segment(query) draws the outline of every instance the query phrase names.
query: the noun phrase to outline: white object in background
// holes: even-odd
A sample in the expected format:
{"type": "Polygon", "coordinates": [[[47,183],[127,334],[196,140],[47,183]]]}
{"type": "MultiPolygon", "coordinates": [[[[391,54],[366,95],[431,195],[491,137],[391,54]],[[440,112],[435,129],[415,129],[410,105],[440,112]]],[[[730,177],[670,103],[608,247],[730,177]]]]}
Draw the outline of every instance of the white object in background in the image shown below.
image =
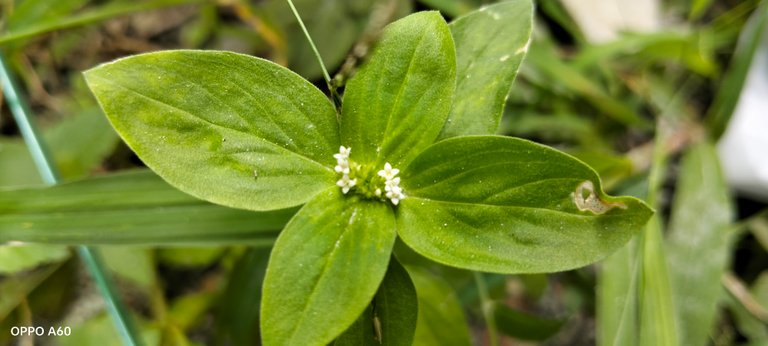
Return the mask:
{"type": "Polygon", "coordinates": [[[602,43],[615,40],[621,32],[652,32],[658,30],[660,23],[659,0],[560,0],[564,6],[581,29],[587,40],[593,43],[602,43]]]}
{"type": "Polygon", "coordinates": [[[729,185],[741,193],[768,202],[768,29],[763,35],[763,42],[755,53],[743,88],[736,107],[725,132],[718,145],[718,149],[723,168],[729,185]]]}

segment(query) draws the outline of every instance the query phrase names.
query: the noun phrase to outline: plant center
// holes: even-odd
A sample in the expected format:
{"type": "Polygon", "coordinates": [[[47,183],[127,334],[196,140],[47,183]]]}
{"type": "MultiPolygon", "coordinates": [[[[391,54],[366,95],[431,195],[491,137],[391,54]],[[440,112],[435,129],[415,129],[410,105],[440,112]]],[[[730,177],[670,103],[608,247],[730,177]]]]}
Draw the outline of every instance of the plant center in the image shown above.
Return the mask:
{"type": "Polygon", "coordinates": [[[375,199],[383,201],[389,200],[394,205],[398,205],[400,201],[406,197],[400,185],[400,177],[396,177],[400,170],[393,167],[387,162],[382,169],[377,171],[376,167],[358,164],[350,160],[351,149],[341,146],[339,152],[333,156],[337,159],[337,164],[334,169],[340,176],[337,184],[345,195],[352,191],[356,194],[369,199],[375,199]]]}

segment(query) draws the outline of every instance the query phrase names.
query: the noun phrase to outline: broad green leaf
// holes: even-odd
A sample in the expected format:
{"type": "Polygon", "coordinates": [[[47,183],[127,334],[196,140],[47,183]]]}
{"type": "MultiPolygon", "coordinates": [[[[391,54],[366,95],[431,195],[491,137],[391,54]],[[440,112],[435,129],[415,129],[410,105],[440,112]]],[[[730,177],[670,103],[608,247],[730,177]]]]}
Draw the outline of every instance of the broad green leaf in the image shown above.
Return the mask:
{"type": "Polygon", "coordinates": [[[373,306],[369,305],[350,327],[341,334],[337,339],[333,341],[332,346],[372,346],[379,345],[379,342],[377,334],[377,327],[375,323],[380,323],[377,319],[373,312],[373,306]]]}
{"type": "Polygon", "coordinates": [[[262,339],[265,345],[325,345],[332,341],[352,324],[370,303],[385,274],[396,236],[394,216],[388,205],[377,201],[360,200],[356,197],[345,197],[338,188],[333,188],[320,194],[297,213],[282,232],[274,246],[265,278],[261,311],[262,339]]]}
{"type": "Polygon", "coordinates": [[[48,245],[35,245],[11,246],[0,246],[0,275],[6,275],[35,268],[37,266],[45,263],[58,262],[62,261],[69,257],[69,252],[65,247],[48,245]]]}
{"type": "Polygon", "coordinates": [[[417,296],[414,285],[408,273],[398,261],[393,257],[390,261],[389,269],[381,286],[374,299],[375,312],[380,322],[381,340],[380,344],[387,345],[412,345],[417,321],[417,296]]]}
{"type": "Polygon", "coordinates": [[[217,311],[215,320],[217,325],[216,332],[216,344],[223,345],[257,345],[259,338],[259,313],[262,294],[262,285],[271,249],[259,248],[252,248],[247,250],[236,264],[229,277],[228,282],[217,311]]]}
{"type": "Polygon", "coordinates": [[[439,277],[433,275],[422,268],[413,266],[407,266],[408,272],[416,289],[418,301],[418,312],[417,323],[413,345],[420,346],[442,345],[447,346],[462,346],[471,345],[471,340],[465,317],[458,299],[454,291],[449,284],[439,277]]]}
{"type": "Polygon", "coordinates": [[[679,176],[666,245],[666,251],[677,316],[681,345],[706,345],[715,324],[715,319],[722,290],[719,284],[729,262],[730,246],[728,230],[732,216],[732,207],[726,182],[719,165],[719,159],[715,148],[707,143],[699,143],[690,148],[684,156],[679,176]]]}
{"type": "Polygon", "coordinates": [[[632,236],[640,231],[652,212],[643,202],[631,197],[610,197],[603,194],[597,173],[583,163],[559,151],[522,139],[493,136],[468,136],[439,142],[427,149],[404,170],[401,184],[407,197],[398,208],[398,233],[405,243],[426,257],[444,264],[474,270],[504,273],[527,273],[550,272],[572,269],[598,261],[623,246],[632,236]]]}
{"type": "Polygon", "coordinates": [[[456,47],[457,80],[456,95],[447,121],[439,137],[444,138],[462,135],[474,135],[495,134],[498,129],[506,99],[521,63],[526,53],[532,30],[533,6],[531,0],[514,0],[488,6],[457,19],[449,25],[456,47]]]}
{"type": "Polygon", "coordinates": [[[352,326],[348,329],[334,342],[334,346],[348,345],[353,346],[372,345],[402,345],[407,346],[412,345],[417,318],[417,298],[414,286],[407,272],[397,260],[393,257],[390,261],[388,270],[371,304],[355,322],[352,326]]]}
{"type": "Polygon", "coordinates": [[[357,163],[379,167],[388,162],[397,167],[404,166],[422,150],[434,142],[447,118],[455,88],[455,52],[450,30],[438,12],[420,12],[388,25],[385,29],[380,40],[369,59],[348,83],[344,92],[341,122],[341,132],[342,144],[353,149],[351,156],[357,163]]]}
{"type": "Polygon", "coordinates": [[[543,341],[557,333],[566,321],[562,320],[547,319],[512,309],[500,303],[495,303],[493,311],[498,329],[505,334],[515,338],[524,340],[543,341]]]}
{"type": "Polygon", "coordinates": [[[99,66],[86,72],[86,80],[118,133],[149,167],[172,185],[195,196],[221,205],[252,210],[273,210],[300,205],[336,182],[333,154],[338,151],[339,143],[335,109],[322,92],[293,72],[268,61],[235,53],[208,51],[165,51],[134,56],[99,66]]]}
{"type": "Polygon", "coordinates": [[[0,191],[0,242],[15,241],[75,244],[201,244],[210,245],[247,242],[271,244],[279,230],[285,225],[295,211],[291,209],[271,212],[251,212],[232,209],[206,203],[174,189],[150,171],[133,171],[119,173],[46,188],[25,189],[0,191]]]}

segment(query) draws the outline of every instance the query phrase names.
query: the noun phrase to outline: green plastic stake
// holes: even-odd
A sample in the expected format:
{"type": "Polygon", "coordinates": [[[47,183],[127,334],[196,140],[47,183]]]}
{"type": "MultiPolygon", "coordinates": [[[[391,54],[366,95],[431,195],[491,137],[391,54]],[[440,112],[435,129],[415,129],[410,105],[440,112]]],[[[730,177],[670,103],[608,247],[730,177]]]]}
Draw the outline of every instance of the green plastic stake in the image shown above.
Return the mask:
{"type": "MultiPolygon", "coordinates": [[[[32,120],[32,115],[26,102],[23,98],[8,66],[4,55],[0,51],[0,80],[5,98],[41,176],[44,182],[49,185],[54,185],[60,182],[60,175],[42,137],[37,130],[32,120]]],[[[136,336],[135,328],[123,304],[117,296],[116,289],[107,275],[103,261],[97,249],[85,246],[77,246],[77,252],[87,267],[105,299],[108,309],[123,340],[125,345],[141,345],[140,341],[136,336]]]]}

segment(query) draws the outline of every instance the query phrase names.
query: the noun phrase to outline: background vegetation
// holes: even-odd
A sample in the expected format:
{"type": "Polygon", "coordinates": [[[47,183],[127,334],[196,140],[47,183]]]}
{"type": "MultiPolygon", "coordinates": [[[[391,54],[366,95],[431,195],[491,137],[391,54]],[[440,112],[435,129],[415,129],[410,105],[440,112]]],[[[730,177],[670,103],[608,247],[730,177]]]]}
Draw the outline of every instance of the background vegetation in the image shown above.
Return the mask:
{"type": "MultiPolygon", "coordinates": [[[[592,345],[672,344],[695,345],[768,345],[768,219],[765,203],[732,194],[725,184],[714,145],[729,121],[757,44],[765,44],[766,2],[756,1],[668,0],[662,3],[664,27],[654,33],[626,34],[607,44],[591,44],[559,0],[537,0],[535,36],[507,102],[502,132],[548,144],[577,156],[598,170],[609,193],[633,195],[647,200],[658,211],[645,233],[598,265],[557,274],[504,276],[463,271],[428,262],[401,245],[397,250],[400,261],[419,268],[411,274],[418,291],[420,312],[416,340],[423,344],[492,344],[499,334],[502,344],[592,345]]],[[[57,245],[22,245],[15,241],[0,246],[0,344],[32,345],[32,338],[15,338],[5,331],[17,325],[72,326],[72,337],[35,338],[34,343],[70,345],[120,344],[120,338],[105,310],[105,302],[70,244],[97,244],[121,297],[137,324],[136,330],[147,344],[255,344],[258,339],[258,308],[261,283],[270,245],[290,212],[256,228],[247,214],[199,202],[167,186],[143,166],[113,132],[83,82],[81,71],[114,58],[153,50],[185,48],[230,50],[265,57],[287,66],[324,88],[321,72],[284,0],[38,1],[0,1],[0,48],[11,71],[16,74],[65,180],[83,182],[44,189],[34,164],[4,101],[0,123],[0,242],[14,240],[45,242],[57,245]]],[[[364,56],[383,25],[414,11],[437,8],[449,20],[491,1],[469,0],[323,0],[297,0],[297,6],[330,69],[345,79],[364,56]]]]}

